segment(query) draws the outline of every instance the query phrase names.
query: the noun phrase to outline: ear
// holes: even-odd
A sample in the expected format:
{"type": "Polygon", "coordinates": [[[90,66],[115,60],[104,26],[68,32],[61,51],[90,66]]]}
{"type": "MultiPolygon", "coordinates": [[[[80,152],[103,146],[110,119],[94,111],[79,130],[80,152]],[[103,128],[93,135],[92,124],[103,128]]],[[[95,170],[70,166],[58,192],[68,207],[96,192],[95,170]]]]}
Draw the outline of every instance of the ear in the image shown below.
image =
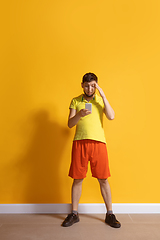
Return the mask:
{"type": "Polygon", "coordinates": [[[83,82],[81,82],[81,86],[83,89],[83,82]]]}

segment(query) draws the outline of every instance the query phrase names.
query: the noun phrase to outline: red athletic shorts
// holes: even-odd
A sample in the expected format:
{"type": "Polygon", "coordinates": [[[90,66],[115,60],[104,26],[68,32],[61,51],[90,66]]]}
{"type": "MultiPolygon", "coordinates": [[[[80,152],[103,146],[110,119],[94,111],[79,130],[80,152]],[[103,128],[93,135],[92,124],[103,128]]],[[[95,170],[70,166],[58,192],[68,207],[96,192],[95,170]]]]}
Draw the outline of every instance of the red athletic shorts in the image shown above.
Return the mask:
{"type": "Polygon", "coordinates": [[[83,140],[79,140],[73,141],[72,152],[72,159],[70,168],[69,172],[69,176],[74,179],[82,179],[86,177],[86,175],[88,167],[88,161],[90,161],[92,176],[98,179],[106,179],[111,176],[110,173],[109,167],[107,150],[106,145],[105,143],[93,140],[85,139],[83,140]]]}

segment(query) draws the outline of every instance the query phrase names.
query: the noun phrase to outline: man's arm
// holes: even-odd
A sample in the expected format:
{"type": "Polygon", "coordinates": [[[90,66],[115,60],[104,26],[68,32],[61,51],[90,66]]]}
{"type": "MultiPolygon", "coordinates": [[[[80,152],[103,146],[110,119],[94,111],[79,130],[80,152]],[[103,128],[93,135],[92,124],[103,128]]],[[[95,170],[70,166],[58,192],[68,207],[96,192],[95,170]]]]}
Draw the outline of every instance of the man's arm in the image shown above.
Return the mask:
{"type": "Polygon", "coordinates": [[[75,126],[77,124],[81,117],[83,117],[89,114],[91,114],[91,112],[86,109],[82,109],[77,113],[76,114],[76,109],[70,108],[70,111],[68,119],[68,127],[71,128],[75,126]]]}
{"type": "Polygon", "coordinates": [[[106,98],[106,97],[103,91],[96,82],[96,87],[98,90],[103,100],[104,104],[104,111],[106,116],[109,120],[113,120],[115,116],[114,110],[113,110],[108,101],[106,98]]]}

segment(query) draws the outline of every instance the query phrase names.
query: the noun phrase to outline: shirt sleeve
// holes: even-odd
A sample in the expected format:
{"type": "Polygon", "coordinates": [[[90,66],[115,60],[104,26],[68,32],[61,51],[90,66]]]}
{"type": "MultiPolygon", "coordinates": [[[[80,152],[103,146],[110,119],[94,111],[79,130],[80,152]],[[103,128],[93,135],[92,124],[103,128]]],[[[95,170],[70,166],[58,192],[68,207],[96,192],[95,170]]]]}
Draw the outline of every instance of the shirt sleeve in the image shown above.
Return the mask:
{"type": "Polygon", "coordinates": [[[76,100],[74,99],[73,98],[69,107],[70,108],[76,109],[76,100]]]}

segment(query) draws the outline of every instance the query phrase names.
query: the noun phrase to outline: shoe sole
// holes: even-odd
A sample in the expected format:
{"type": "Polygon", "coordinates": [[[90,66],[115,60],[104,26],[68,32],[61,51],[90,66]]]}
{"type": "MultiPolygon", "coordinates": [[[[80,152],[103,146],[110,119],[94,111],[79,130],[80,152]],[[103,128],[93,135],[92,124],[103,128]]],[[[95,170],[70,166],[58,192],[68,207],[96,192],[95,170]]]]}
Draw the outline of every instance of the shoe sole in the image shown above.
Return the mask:
{"type": "Polygon", "coordinates": [[[105,222],[108,226],[115,228],[120,228],[122,226],[120,225],[116,225],[118,226],[107,224],[109,223],[105,222]]]}

